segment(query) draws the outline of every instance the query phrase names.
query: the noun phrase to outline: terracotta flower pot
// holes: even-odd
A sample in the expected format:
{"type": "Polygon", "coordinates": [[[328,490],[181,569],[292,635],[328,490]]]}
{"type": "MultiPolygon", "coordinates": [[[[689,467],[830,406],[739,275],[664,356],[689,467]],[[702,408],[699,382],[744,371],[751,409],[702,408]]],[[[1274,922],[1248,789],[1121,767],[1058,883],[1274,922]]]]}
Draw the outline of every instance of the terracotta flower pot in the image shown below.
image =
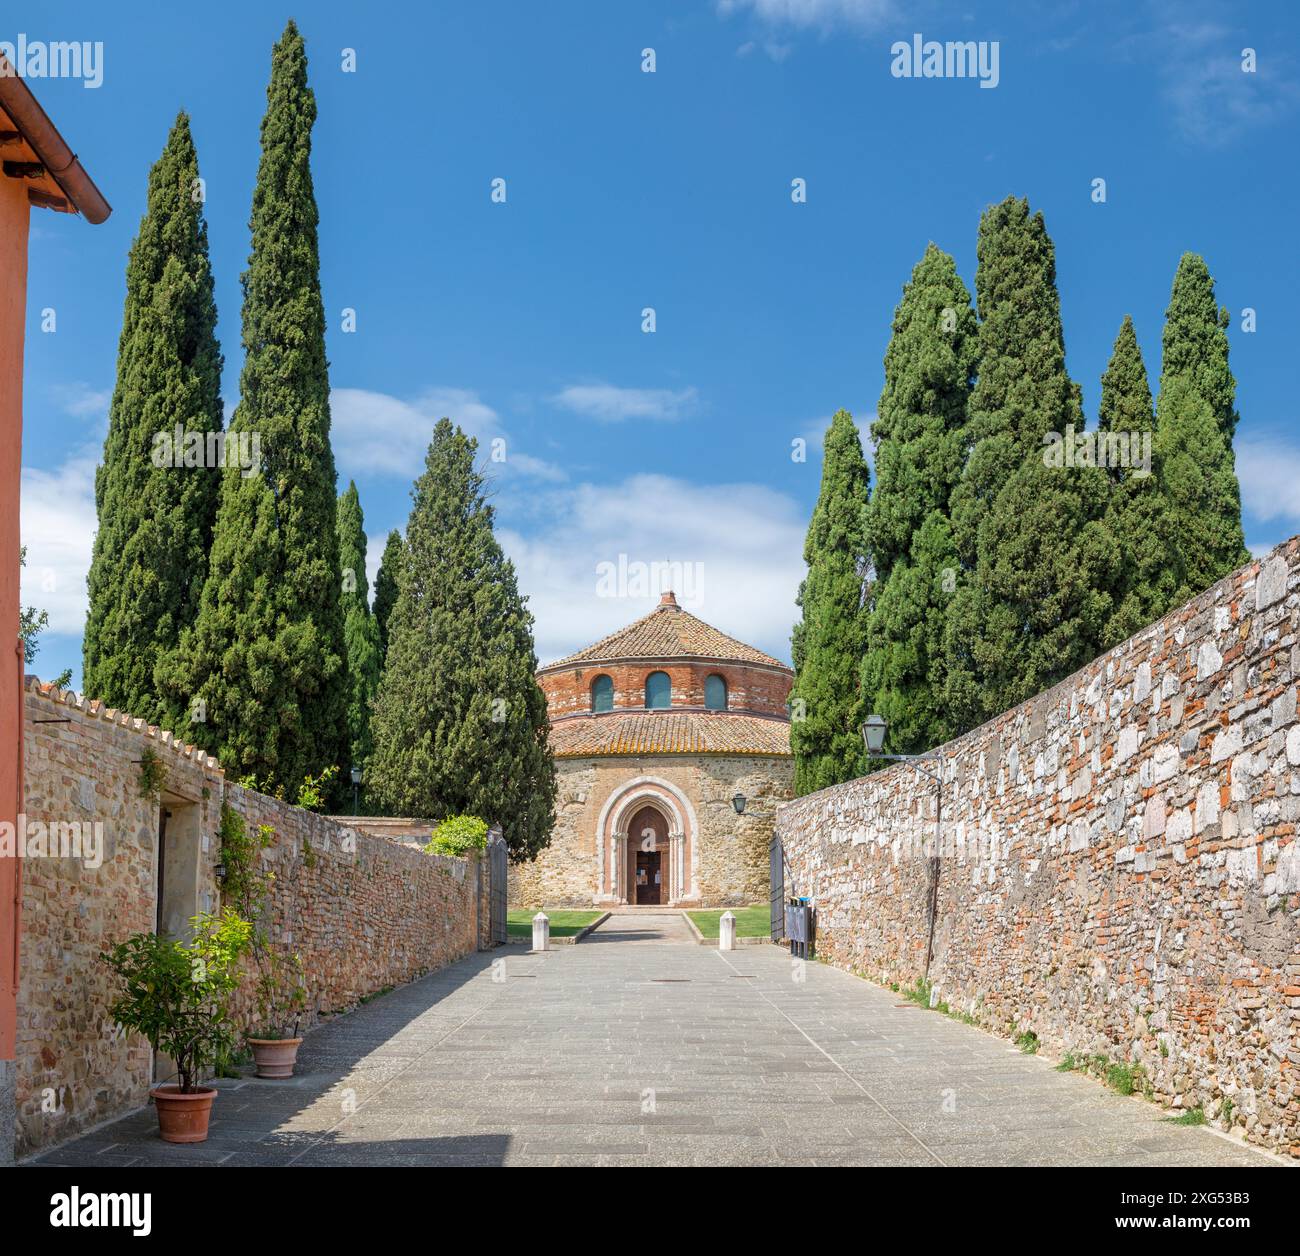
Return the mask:
{"type": "Polygon", "coordinates": [[[182,1093],[178,1085],[163,1085],[149,1091],[157,1110],[161,1139],[173,1143],[193,1143],[206,1141],[212,1105],[217,1094],[216,1088],[204,1088],[189,1094],[182,1093]]]}
{"type": "Polygon", "coordinates": [[[252,1051],[256,1066],[256,1077],[268,1079],[290,1078],[293,1074],[297,1051],[303,1039],[299,1037],[284,1039],[248,1039],[248,1044],[252,1051]]]}

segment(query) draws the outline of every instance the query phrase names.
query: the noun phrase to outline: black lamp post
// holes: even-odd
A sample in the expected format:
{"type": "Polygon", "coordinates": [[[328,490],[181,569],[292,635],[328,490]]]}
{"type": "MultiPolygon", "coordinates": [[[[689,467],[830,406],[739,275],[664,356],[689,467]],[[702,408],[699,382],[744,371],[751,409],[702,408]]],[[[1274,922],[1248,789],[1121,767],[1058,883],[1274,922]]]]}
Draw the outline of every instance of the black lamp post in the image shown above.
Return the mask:
{"type": "Polygon", "coordinates": [[[927,952],[925,974],[927,981],[931,963],[937,910],[940,864],[942,788],[942,767],[932,771],[922,765],[928,760],[941,764],[943,756],[933,751],[918,755],[885,754],[882,750],[889,722],[877,714],[871,714],[860,728],[869,757],[907,763],[923,776],[936,784],[936,829],[935,852],[931,858],[929,870],[930,892],[927,952]]]}
{"type": "Polygon", "coordinates": [[[362,780],[362,770],[354,765],[351,769],[351,781],[354,787],[354,802],[353,815],[359,814],[358,809],[358,794],[359,786],[362,780]]]}

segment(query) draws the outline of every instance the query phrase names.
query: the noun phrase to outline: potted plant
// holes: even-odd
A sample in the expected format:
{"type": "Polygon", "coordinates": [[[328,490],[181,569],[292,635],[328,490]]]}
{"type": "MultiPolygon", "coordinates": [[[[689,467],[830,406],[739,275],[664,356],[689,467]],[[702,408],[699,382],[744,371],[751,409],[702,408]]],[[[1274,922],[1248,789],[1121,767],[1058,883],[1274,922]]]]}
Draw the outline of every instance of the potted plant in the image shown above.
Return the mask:
{"type": "Polygon", "coordinates": [[[254,942],[254,951],[258,967],[257,990],[260,1029],[246,1039],[254,1057],[257,1077],[269,1079],[292,1077],[298,1049],[303,1040],[298,1034],[301,1016],[307,1001],[301,957],[295,952],[286,956],[274,950],[261,938],[254,942]]]}
{"type": "Polygon", "coordinates": [[[201,1085],[220,1056],[237,1045],[230,1017],[230,1001],[239,983],[239,959],[251,941],[252,927],[229,908],[219,916],[205,913],[191,918],[192,941],[185,943],[147,932],[134,934],[101,955],[118,980],[119,992],[109,1013],[122,1028],[143,1034],[154,1050],[170,1057],[175,1063],[180,1084],[158,1085],[149,1092],[156,1105],[162,1139],[176,1144],[205,1141],[216,1089],[201,1085]]]}

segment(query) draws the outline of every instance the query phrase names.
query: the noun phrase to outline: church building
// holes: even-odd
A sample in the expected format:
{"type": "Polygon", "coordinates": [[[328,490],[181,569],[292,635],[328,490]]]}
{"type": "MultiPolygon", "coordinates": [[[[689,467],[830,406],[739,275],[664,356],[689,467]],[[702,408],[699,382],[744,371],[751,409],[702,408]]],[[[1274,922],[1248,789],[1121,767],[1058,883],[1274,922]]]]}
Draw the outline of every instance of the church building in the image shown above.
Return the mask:
{"type": "Polygon", "coordinates": [[[510,868],[510,906],[523,908],[569,906],[729,906],[768,901],[769,850],[777,804],[792,796],[793,768],[786,703],[794,674],[782,662],[721,632],[681,608],[670,591],[650,614],[571,656],[541,668],[536,677],[547,698],[559,784],[556,823],[550,846],[532,861],[510,868]]]}

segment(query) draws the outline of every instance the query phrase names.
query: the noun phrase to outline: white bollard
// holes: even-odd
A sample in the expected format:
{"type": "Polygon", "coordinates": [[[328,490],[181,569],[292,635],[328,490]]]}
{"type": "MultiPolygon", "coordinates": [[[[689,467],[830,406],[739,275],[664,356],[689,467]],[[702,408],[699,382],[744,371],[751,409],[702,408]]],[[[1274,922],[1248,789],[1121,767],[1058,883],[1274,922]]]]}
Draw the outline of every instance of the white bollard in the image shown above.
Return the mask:
{"type": "Polygon", "coordinates": [[[724,951],[734,951],[736,942],[736,919],[733,913],[728,910],[720,918],[720,933],[719,950],[724,951]]]}
{"type": "Polygon", "coordinates": [[[532,920],[532,948],[534,952],[549,950],[549,919],[543,912],[539,911],[532,920]]]}

